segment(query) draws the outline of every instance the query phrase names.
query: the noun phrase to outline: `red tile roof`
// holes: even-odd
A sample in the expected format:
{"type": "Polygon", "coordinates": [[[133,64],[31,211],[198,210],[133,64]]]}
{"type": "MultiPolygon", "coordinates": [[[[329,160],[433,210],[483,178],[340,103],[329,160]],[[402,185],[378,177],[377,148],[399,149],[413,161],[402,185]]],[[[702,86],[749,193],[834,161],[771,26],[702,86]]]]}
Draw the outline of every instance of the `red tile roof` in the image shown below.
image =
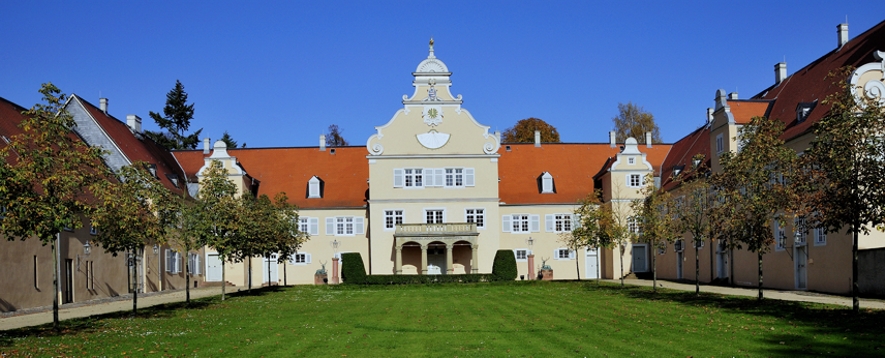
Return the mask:
{"type": "Polygon", "coordinates": [[[183,171],[170,152],[166,150],[150,139],[143,136],[139,138],[129,129],[128,125],[110,115],[105,113],[95,106],[75,94],[71,94],[72,99],[79,101],[130,161],[140,161],[157,165],[157,175],[161,183],[168,189],[174,193],[181,195],[182,191],[186,191],[186,185],[183,171]],[[177,186],[170,180],[167,174],[177,176],[179,182],[177,186]]]}
{"type": "Polygon", "coordinates": [[[866,63],[877,61],[871,56],[875,51],[885,49],[885,20],[848,42],[839,49],[835,49],[799,70],[795,72],[780,83],[769,88],[754,97],[760,99],[775,100],[769,114],[769,118],[781,120],[786,126],[785,132],[782,138],[788,140],[801,135],[810,129],[812,125],[823,117],[829,110],[830,106],[821,103],[827,96],[836,92],[839,88],[835,83],[842,78],[832,78],[827,75],[846,66],[852,66],[856,68],[866,63]],[[800,123],[796,119],[796,109],[799,104],[805,102],[813,102],[817,100],[818,104],[809,114],[806,120],[800,123]]]}
{"type": "MultiPolygon", "coordinates": [[[[595,190],[594,178],[601,169],[609,166],[609,158],[613,157],[620,151],[620,147],[611,148],[610,144],[546,144],[536,148],[532,142],[525,144],[509,144],[499,150],[500,157],[499,162],[499,194],[501,201],[507,204],[574,204],[595,190]],[[538,177],[544,172],[549,172],[554,178],[555,194],[541,194],[538,185],[538,177]],[[510,151],[506,151],[506,146],[510,146],[510,151]]],[[[655,144],[651,149],[639,144],[640,151],[647,154],[647,159],[657,171],[672,146],[668,144],[655,144]]]]}
{"type": "MultiPolygon", "coordinates": [[[[21,112],[26,110],[26,109],[12,102],[0,97],[0,135],[10,138],[14,135],[22,133],[21,129],[17,126],[26,118],[21,112]]],[[[5,141],[0,144],[1,145],[6,145],[5,141]]]]}
{"type": "Polygon", "coordinates": [[[705,165],[709,168],[711,160],[710,135],[709,126],[705,125],[673,144],[672,148],[664,161],[663,160],[661,175],[661,185],[664,190],[671,190],[677,187],[680,183],[673,179],[674,175],[674,168],[681,167],[683,171],[690,169],[693,165],[693,159],[696,154],[703,154],[705,157],[705,165]]]}
{"type": "Polygon", "coordinates": [[[772,101],[764,100],[726,100],[736,123],[737,124],[746,124],[750,123],[752,118],[765,115],[772,101]]]}
{"type": "MultiPolygon", "coordinates": [[[[265,194],[271,197],[285,191],[291,202],[302,208],[344,208],[365,207],[368,193],[368,152],[365,147],[335,147],[335,154],[331,154],[331,147],[321,152],[317,147],[287,148],[255,148],[229,149],[228,154],[236,158],[248,175],[260,181],[258,195],[265,194]],[[314,175],[323,181],[323,197],[307,199],[308,182],[314,175]]],[[[185,170],[189,179],[195,180],[197,171],[205,164],[203,151],[176,151],[173,154],[185,170]]]]}

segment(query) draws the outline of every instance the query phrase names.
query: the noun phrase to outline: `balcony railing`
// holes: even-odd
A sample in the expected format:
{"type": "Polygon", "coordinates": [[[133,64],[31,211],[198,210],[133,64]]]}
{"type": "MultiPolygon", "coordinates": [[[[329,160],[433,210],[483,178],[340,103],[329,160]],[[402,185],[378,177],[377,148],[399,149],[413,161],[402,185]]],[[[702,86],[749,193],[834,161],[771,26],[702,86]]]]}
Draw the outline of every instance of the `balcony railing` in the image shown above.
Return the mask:
{"type": "Polygon", "coordinates": [[[466,234],[476,234],[477,232],[476,223],[440,223],[436,224],[400,224],[396,225],[396,236],[406,236],[443,235],[466,234]]]}

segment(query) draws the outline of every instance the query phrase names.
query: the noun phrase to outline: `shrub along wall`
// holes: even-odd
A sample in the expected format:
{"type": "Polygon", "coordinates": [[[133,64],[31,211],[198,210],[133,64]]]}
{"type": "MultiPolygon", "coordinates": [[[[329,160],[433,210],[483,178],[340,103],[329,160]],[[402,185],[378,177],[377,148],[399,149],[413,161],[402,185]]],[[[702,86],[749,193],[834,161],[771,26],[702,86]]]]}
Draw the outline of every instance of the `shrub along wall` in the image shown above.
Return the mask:
{"type": "Polygon", "coordinates": [[[492,275],[486,274],[461,274],[457,275],[373,275],[367,276],[366,284],[375,285],[413,284],[453,283],[465,283],[488,282],[493,280],[492,275]]]}
{"type": "Polygon", "coordinates": [[[363,260],[360,253],[343,253],[341,256],[342,266],[341,270],[342,282],[346,283],[361,284],[366,282],[367,277],[363,260]]]}
{"type": "Polygon", "coordinates": [[[495,276],[495,280],[502,281],[511,281],[516,279],[518,271],[514,254],[512,250],[498,250],[495,256],[493,264],[492,275],[495,276]]]}

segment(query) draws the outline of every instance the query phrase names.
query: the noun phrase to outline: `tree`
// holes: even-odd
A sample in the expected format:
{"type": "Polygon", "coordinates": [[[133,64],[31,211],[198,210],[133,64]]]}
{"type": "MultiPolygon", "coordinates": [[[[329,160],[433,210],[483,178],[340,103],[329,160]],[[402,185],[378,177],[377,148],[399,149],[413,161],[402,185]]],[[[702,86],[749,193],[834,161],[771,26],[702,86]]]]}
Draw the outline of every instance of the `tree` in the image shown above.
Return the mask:
{"type": "MultiPolygon", "coordinates": [[[[608,215],[605,208],[599,199],[601,194],[598,190],[581,200],[579,206],[574,213],[578,219],[578,224],[574,226],[571,235],[573,239],[579,242],[581,246],[594,248],[598,250],[603,248],[610,249],[614,246],[614,242],[605,233],[602,229],[603,219],[608,215]]],[[[601,277],[600,272],[597,272],[597,285],[601,277]]],[[[599,265],[597,265],[597,271],[599,271],[599,265]]]]}
{"type": "Polygon", "coordinates": [[[647,176],[645,186],[642,190],[644,198],[633,201],[632,209],[638,221],[640,229],[638,240],[647,243],[652,247],[653,289],[656,293],[657,286],[656,277],[656,260],[655,249],[663,249],[668,242],[673,242],[677,235],[677,225],[672,216],[675,212],[672,199],[669,192],[661,190],[655,186],[653,177],[647,176]]]}
{"type": "MultiPolygon", "coordinates": [[[[814,206],[819,217],[816,221],[829,232],[836,232],[847,226],[846,232],[852,234],[852,292],[854,313],[859,312],[858,287],[858,241],[860,233],[868,234],[874,226],[885,224],[885,217],[881,215],[885,201],[885,164],[882,153],[885,153],[885,141],[882,136],[885,131],[882,97],[864,98],[859,102],[851,93],[849,85],[844,79],[836,84],[840,90],[825,99],[824,103],[831,105],[830,111],[814,125],[815,138],[803,159],[808,161],[803,172],[811,174],[815,202],[814,206]]],[[[849,78],[849,70],[833,76],[849,78]]]]}
{"type": "Polygon", "coordinates": [[[560,143],[560,137],[557,129],[543,120],[535,117],[532,117],[520,120],[512,127],[506,129],[502,134],[502,143],[534,143],[534,134],[536,130],[541,132],[541,142],[548,143],[560,143]]]}
{"type": "MultiPolygon", "coordinates": [[[[581,248],[586,247],[586,246],[582,237],[574,235],[574,231],[570,231],[566,232],[559,233],[559,242],[563,244],[567,248],[572,251],[576,252],[581,248]]],[[[580,260],[576,260],[576,272],[578,281],[580,281],[580,260]]],[[[576,220],[572,220],[573,225],[577,225],[580,223],[576,220]]]]}
{"type": "Polygon", "coordinates": [[[99,204],[92,213],[92,220],[98,231],[95,242],[105,250],[115,256],[121,252],[129,252],[128,267],[132,274],[133,316],[137,314],[138,281],[135,266],[139,252],[150,241],[155,239],[162,243],[165,239],[165,221],[177,210],[169,204],[174,204],[170,198],[171,194],[148,169],[146,163],[136,162],[131,165],[122,167],[118,174],[120,181],[107,181],[99,182],[94,192],[99,204]]]}
{"type": "MultiPolygon", "coordinates": [[[[201,233],[207,228],[202,222],[204,215],[201,211],[201,207],[183,192],[180,196],[170,195],[175,210],[167,221],[164,226],[167,231],[167,241],[169,245],[178,249],[186,255],[189,255],[190,251],[201,246],[200,241],[201,233]]],[[[190,282],[192,269],[190,266],[190,260],[185,260],[185,270],[186,282],[190,282]]],[[[190,304],[190,285],[185,284],[186,298],[186,304],[190,304]]]]}
{"type": "MultiPolygon", "coordinates": [[[[276,210],[275,231],[277,236],[275,243],[276,247],[275,250],[278,254],[278,263],[282,263],[292,255],[296,253],[303,243],[309,238],[307,233],[300,231],[298,210],[296,206],[288,202],[288,198],[285,192],[281,192],[276,195],[274,199],[274,209],[276,210]]],[[[286,271],[284,265],[284,285],[286,282],[286,271]]]]}
{"type": "MultiPolygon", "coordinates": [[[[238,202],[235,198],[237,194],[237,188],[234,183],[228,180],[228,172],[220,161],[213,160],[208,169],[204,171],[200,189],[198,193],[197,210],[201,214],[195,221],[195,230],[200,246],[207,246],[213,248],[218,253],[219,259],[223,263],[230,259],[235,249],[234,240],[238,229],[238,221],[237,217],[239,210],[238,202]]],[[[222,300],[225,300],[225,285],[222,284],[222,300]]],[[[226,273],[222,268],[222,282],[226,282],[226,273]]]]}
{"type": "Polygon", "coordinates": [[[616,141],[623,144],[627,138],[632,137],[636,139],[640,144],[646,143],[645,134],[650,131],[652,135],[652,143],[661,143],[660,130],[656,123],[652,114],[646,111],[640,106],[636,105],[629,101],[627,104],[619,103],[618,106],[619,114],[612,118],[616,134],[616,141]]]}
{"type": "MultiPolygon", "coordinates": [[[[750,251],[758,254],[758,299],[763,299],[763,255],[769,252],[775,240],[772,234],[772,225],[777,224],[782,228],[788,218],[795,214],[789,211],[789,200],[792,196],[793,187],[784,178],[796,169],[797,153],[786,146],[780,136],[783,132],[784,125],[781,121],[771,120],[764,117],[754,117],[749,124],[741,128],[740,133],[742,148],[738,153],[726,152],[721,156],[722,172],[715,174],[713,181],[729,209],[722,218],[723,223],[718,229],[737,239],[750,251]]],[[[785,240],[785,237],[779,237],[778,240],[785,240]]]]}
{"type": "MultiPolygon", "coordinates": [[[[678,231],[691,235],[695,253],[696,292],[699,296],[699,249],[703,246],[705,239],[710,239],[711,245],[710,250],[712,254],[713,246],[713,236],[716,231],[710,214],[713,207],[712,188],[710,180],[710,172],[704,155],[698,154],[692,158],[693,167],[681,173],[676,179],[679,184],[679,191],[685,195],[679,197],[674,203],[677,214],[678,231]]],[[[711,261],[710,271],[712,271],[713,266],[711,261]]]]}
{"type": "MultiPolygon", "coordinates": [[[[224,132],[220,140],[226,143],[227,149],[233,149],[237,148],[238,142],[233,139],[227,131],[224,131],[224,132]]],[[[244,142],[244,146],[245,148],[245,144],[244,142]]]]}
{"type": "Polygon", "coordinates": [[[194,103],[187,104],[187,99],[188,95],[184,90],[184,86],[177,79],[174,88],[167,93],[166,98],[166,104],[163,110],[163,116],[155,112],[149,112],[150,117],[157,123],[161,130],[156,132],[152,131],[145,131],[146,135],[167,149],[171,150],[190,149],[195,149],[200,141],[199,136],[202,130],[202,128],[189,135],[186,134],[190,126],[190,122],[193,118],[194,112],[194,103]]]}
{"type": "MultiPolygon", "coordinates": [[[[12,136],[7,145],[0,148],[0,201],[6,211],[0,223],[0,229],[10,241],[19,236],[22,240],[32,237],[38,238],[44,245],[51,245],[53,261],[53,286],[58,293],[58,269],[56,240],[64,228],[78,228],[83,226],[79,216],[93,212],[94,202],[90,200],[96,184],[110,179],[112,175],[102,161],[102,150],[97,147],[90,147],[73,133],[74,120],[63,108],[67,97],[50,82],[42,85],[39,91],[43,96],[43,102],[22,113],[26,117],[19,126],[23,132],[12,136]]],[[[58,331],[58,296],[53,294],[53,325],[58,331]]]]}
{"type": "Polygon", "coordinates": [[[347,146],[348,142],[345,140],[341,134],[343,131],[335,124],[333,124],[328,127],[328,132],[325,137],[327,147],[334,147],[347,146]]]}

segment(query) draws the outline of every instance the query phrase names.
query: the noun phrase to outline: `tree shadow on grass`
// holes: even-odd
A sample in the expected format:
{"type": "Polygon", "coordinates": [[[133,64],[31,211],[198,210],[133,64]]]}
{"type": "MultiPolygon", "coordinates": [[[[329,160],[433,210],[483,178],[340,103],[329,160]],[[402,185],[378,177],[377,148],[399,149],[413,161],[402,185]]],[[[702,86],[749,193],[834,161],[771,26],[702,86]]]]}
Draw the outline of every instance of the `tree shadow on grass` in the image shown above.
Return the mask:
{"type": "MultiPolygon", "coordinates": [[[[133,317],[131,309],[86,317],[63,320],[59,324],[60,328],[58,332],[54,330],[51,323],[0,332],[0,348],[7,347],[12,347],[16,339],[28,337],[52,337],[93,333],[104,327],[103,321],[118,319],[141,319],[172,318],[179,310],[195,310],[211,308],[222,303],[220,295],[190,300],[190,303],[182,302],[167,303],[138,309],[137,316],[133,317]]],[[[285,287],[272,286],[270,287],[256,288],[250,291],[244,291],[227,293],[225,298],[230,299],[241,297],[261,296],[285,290],[285,287]]]]}
{"type": "Polygon", "coordinates": [[[885,330],[881,329],[885,321],[885,310],[863,310],[857,315],[848,307],[802,302],[767,299],[760,301],[755,298],[708,293],[703,292],[699,295],[693,292],[659,289],[656,294],[650,287],[631,286],[621,287],[609,284],[598,285],[592,284],[583,286],[587,290],[593,290],[640,300],[671,302],[687,306],[783,320],[798,328],[793,333],[769,332],[764,335],[765,354],[772,356],[822,355],[829,356],[885,356],[885,330]]]}

